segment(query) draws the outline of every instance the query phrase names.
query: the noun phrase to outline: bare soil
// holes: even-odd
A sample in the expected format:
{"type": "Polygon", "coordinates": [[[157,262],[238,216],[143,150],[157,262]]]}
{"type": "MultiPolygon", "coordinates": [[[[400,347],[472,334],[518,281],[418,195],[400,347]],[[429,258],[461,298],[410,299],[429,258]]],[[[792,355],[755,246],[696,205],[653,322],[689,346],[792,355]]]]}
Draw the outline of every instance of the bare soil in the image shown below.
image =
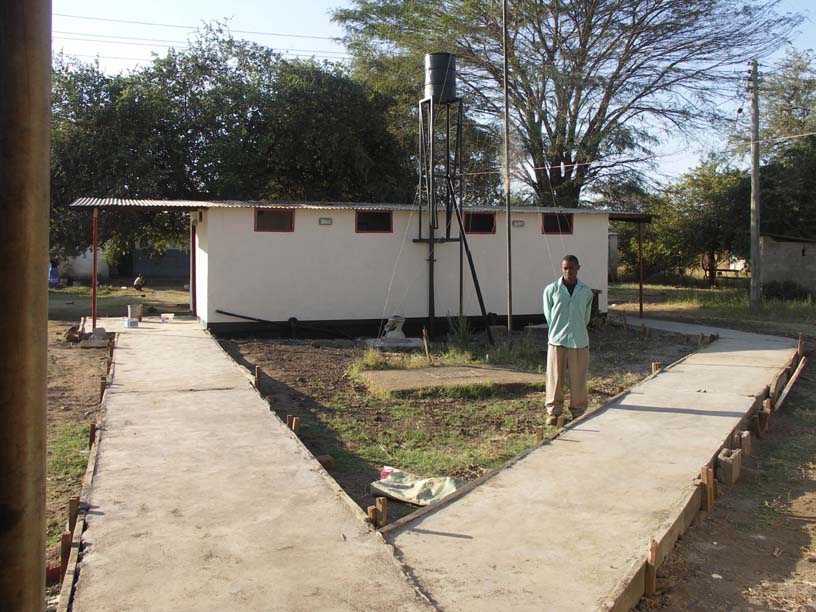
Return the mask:
{"type": "MultiPolygon", "coordinates": [[[[327,454],[337,458],[337,467],[330,473],[362,508],[374,502],[367,489],[385,463],[428,476],[451,476],[466,480],[474,479],[533,445],[536,427],[545,423],[544,394],[539,388],[511,387],[497,389],[486,397],[460,397],[437,394],[390,397],[370,394],[361,380],[349,375],[350,366],[364,354],[364,346],[352,341],[296,341],[247,338],[223,340],[221,345],[240,363],[254,373],[255,365],[261,368],[261,391],[281,420],[291,415],[300,417],[302,442],[317,456],[327,454]]],[[[666,336],[645,338],[618,327],[608,326],[591,331],[590,408],[595,407],[650,374],[652,360],[670,364],[695,348],[684,344],[681,337],[666,336]]],[[[394,504],[393,519],[412,511],[394,504]]],[[[542,365],[546,353],[542,344],[542,365]]]]}
{"type": "MultiPolygon", "coordinates": [[[[51,442],[65,425],[79,423],[89,425],[96,420],[99,411],[100,377],[106,374],[107,360],[107,351],[103,349],[81,349],[63,339],[64,332],[74,323],[59,321],[48,321],[48,391],[47,436],[49,444],[49,457],[52,453],[51,442]]],[[[47,524],[49,543],[47,550],[47,561],[49,566],[59,562],[59,535],[63,530],[67,518],[68,498],[79,495],[82,479],[60,479],[49,473],[47,484],[47,524]]]]}

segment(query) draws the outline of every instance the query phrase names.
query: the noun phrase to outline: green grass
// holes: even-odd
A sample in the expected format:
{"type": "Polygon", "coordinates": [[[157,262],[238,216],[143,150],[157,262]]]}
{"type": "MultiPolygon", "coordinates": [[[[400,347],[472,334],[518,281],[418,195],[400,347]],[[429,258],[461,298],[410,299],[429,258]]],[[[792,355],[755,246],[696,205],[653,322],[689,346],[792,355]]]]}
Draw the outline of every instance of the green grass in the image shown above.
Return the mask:
{"type": "MultiPolygon", "coordinates": [[[[750,308],[748,292],[744,287],[726,287],[710,289],[683,288],[666,285],[646,284],[644,288],[644,310],[647,315],[689,320],[705,321],[726,326],[735,325],[752,328],[758,331],[795,336],[800,333],[816,336],[816,303],[812,300],[763,300],[756,312],[750,308]]],[[[638,285],[631,283],[616,283],[609,286],[609,302],[616,305],[614,309],[630,313],[638,309],[638,285]]]]}
{"type": "Polygon", "coordinates": [[[86,424],[78,423],[70,423],[62,426],[48,446],[48,462],[47,467],[48,479],[55,482],[72,481],[82,476],[87,465],[88,429],[86,424]]]}
{"type": "Polygon", "coordinates": [[[508,366],[537,373],[543,373],[545,368],[546,350],[539,344],[532,340],[525,338],[510,343],[501,341],[492,346],[485,344],[473,344],[467,348],[458,346],[433,343],[431,347],[431,364],[424,353],[386,353],[370,348],[349,367],[349,375],[358,380],[360,372],[367,370],[396,369],[413,369],[434,366],[459,366],[492,364],[508,366]]]}

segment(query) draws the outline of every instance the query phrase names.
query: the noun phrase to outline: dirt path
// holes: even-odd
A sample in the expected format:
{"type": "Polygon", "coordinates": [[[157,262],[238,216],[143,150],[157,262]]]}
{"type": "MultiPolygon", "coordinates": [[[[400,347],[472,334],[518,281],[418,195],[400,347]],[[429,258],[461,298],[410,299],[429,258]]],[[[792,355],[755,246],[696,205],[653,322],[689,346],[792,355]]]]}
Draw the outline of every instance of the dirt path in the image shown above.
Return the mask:
{"type": "Polygon", "coordinates": [[[779,610],[800,612],[816,610],[816,404],[813,399],[816,388],[816,370],[811,366],[806,370],[781,411],[772,418],[770,437],[755,443],[755,452],[744,466],[741,480],[723,492],[710,515],[696,522],[680,541],[658,573],[658,594],[642,601],[636,610],[662,612],[740,610],[779,610]]]}

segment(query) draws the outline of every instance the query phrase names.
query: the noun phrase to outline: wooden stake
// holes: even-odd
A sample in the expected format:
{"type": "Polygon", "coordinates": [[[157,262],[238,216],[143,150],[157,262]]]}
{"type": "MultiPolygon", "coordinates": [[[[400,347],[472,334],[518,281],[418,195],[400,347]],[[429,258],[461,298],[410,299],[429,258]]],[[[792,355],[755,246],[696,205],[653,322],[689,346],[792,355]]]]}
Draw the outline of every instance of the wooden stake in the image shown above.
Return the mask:
{"type": "Polygon", "coordinates": [[[294,433],[298,434],[300,426],[300,417],[295,416],[292,420],[292,424],[291,428],[294,433]]]}
{"type": "Polygon", "coordinates": [[[69,498],[68,530],[73,533],[76,523],[78,515],[79,503],[79,496],[74,496],[69,498]]]}
{"type": "Polygon", "coordinates": [[[422,329],[422,333],[424,348],[427,360],[430,365],[434,365],[433,364],[429,349],[429,341],[427,329],[424,326],[422,329]]]}
{"type": "Polygon", "coordinates": [[[96,440],[97,426],[96,422],[91,422],[89,428],[89,448],[91,448],[96,440]]]}
{"type": "Polygon", "coordinates": [[[629,332],[629,331],[626,314],[624,311],[621,311],[622,318],[625,334],[628,338],[629,332]]]}
{"type": "Polygon", "coordinates": [[[769,430],[769,423],[770,417],[772,410],[772,402],[770,398],[766,398],[763,402],[763,406],[758,415],[758,424],[761,429],[763,434],[767,434],[769,430]]]}
{"type": "Polygon", "coordinates": [[[293,425],[293,419],[295,418],[294,415],[287,415],[286,420],[286,424],[288,428],[292,429],[293,425]]]}
{"type": "Polygon", "coordinates": [[[565,418],[562,414],[557,417],[556,426],[556,430],[558,431],[562,430],[564,426],[565,418]]]}
{"type": "Polygon", "coordinates": [[[540,446],[543,442],[544,438],[544,430],[545,430],[544,426],[540,426],[536,427],[536,444],[540,446]]]}
{"type": "Polygon", "coordinates": [[[658,373],[662,368],[663,366],[662,362],[652,362],[651,366],[652,372],[653,375],[658,373]]]}
{"type": "Polygon", "coordinates": [[[798,338],[798,342],[797,353],[800,359],[804,356],[804,337],[801,333],[798,338]]]}
{"type": "Polygon", "coordinates": [[[376,506],[372,505],[367,507],[367,515],[370,522],[376,527],[377,525],[377,510],[376,506]]]}
{"type": "Polygon", "coordinates": [[[72,536],[71,532],[67,531],[64,531],[61,536],[60,559],[60,581],[64,578],[67,568],[70,555],[72,536]]]}
{"type": "Polygon", "coordinates": [[[100,379],[100,400],[99,398],[100,404],[104,396],[107,380],[106,381],[106,376],[101,376],[100,379]]]}
{"type": "Polygon", "coordinates": [[[387,522],[387,498],[383,497],[378,497],[375,499],[376,517],[377,521],[376,526],[380,528],[385,526],[387,522]]]}
{"type": "Polygon", "coordinates": [[[254,382],[256,389],[260,389],[260,383],[261,371],[260,367],[256,365],[255,367],[255,371],[254,382]]]}
{"type": "Polygon", "coordinates": [[[704,492],[703,507],[707,513],[713,511],[714,497],[715,496],[714,489],[714,470],[704,465],[701,469],[701,481],[705,487],[704,492]]]}
{"type": "Polygon", "coordinates": [[[807,358],[803,356],[800,360],[798,365],[791,377],[782,391],[779,395],[774,406],[774,411],[779,410],[784,402],[793,386],[807,363],[807,358]]]}
{"type": "Polygon", "coordinates": [[[652,537],[649,548],[648,559],[646,567],[645,580],[645,596],[653,595],[657,590],[656,576],[657,566],[657,561],[658,545],[655,539],[652,537]]]}

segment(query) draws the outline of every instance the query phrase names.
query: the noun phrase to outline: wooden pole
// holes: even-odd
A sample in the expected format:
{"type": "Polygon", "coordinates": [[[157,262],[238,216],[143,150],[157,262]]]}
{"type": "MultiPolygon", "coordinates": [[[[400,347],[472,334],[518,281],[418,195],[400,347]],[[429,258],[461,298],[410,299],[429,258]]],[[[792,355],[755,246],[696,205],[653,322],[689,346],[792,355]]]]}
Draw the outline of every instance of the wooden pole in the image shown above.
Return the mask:
{"type": "Polygon", "coordinates": [[[432,361],[431,356],[429,350],[429,341],[427,328],[423,326],[422,331],[422,335],[425,354],[429,365],[432,365],[432,361]]]}
{"type": "Polygon", "coordinates": [[[286,420],[286,424],[289,429],[292,429],[293,425],[294,415],[287,415],[286,420]]]}
{"type": "Polygon", "coordinates": [[[72,533],[66,530],[62,533],[60,543],[60,581],[64,578],[66,572],[70,555],[70,551],[72,539],[72,533]]]}
{"type": "Polygon", "coordinates": [[[645,596],[653,595],[657,590],[657,582],[656,577],[657,565],[658,545],[655,539],[652,538],[650,543],[647,563],[646,567],[645,588],[645,596]]]}
{"type": "Polygon", "coordinates": [[[367,506],[367,516],[370,522],[376,527],[378,522],[377,517],[377,509],[375,505],[367,506]]]}
{"type": "Polygon", "coordinates": [[[255,369],[254,382],[256,389],[260,389],[260,381],[261,373],[260,366],[255,365],[255,369]]]}
{"type": "Polygon", "coordinates": [[[47,298],[50,149],[49,130],[51,98],[51,1],[45,0],[0,2],[0,187],[0,299],[0,467],[0,585],[0,608],[16,612],[42,612],[44,607],[45,563],[46,413],[47,399],[47,298]]]}
{"type": "Polygon", "coordinates": [[[89,448],[91,448],[96,440],[97,426],[96,422],[91,422],[89,429],[89,448]]]}
{"type": "Polygon", "coordinates": [[[292,423],[291,428],[294,433],[297,434],[299,433],[300,423],[300,419],[301,418],[296,416],[292,418],[292,423]]]}
{"type": "Polygon", "coordinates": [[[750,283],[750,310],[758,310],[760,305],[761,274],[760,269],[761,265],[759,252],[760,244],[760,185],[759,181],[760,163],[759,138],[759,106],[758,83],[758,65],[756,60],[751,60],[751,85],[749,89],[752,93],[751,120],[752,124],[751,133],[751,180],[750,235],[751,274],[750,283]]]}
{"type": "Polygon", "coordinates": [[[104,376],[100,376],[100,404],[102,401],[104,396],[106,385],[106,376],[102,375],[104,376]]]}
{"type": "Polygon", "coordinates": [[[537,427],[536,428],[536,444],[540,446],[543,442],[544,438],[544,428],[543,426],[539,426],[537,427]]]}
{"type": "Polygon", "coordinates": [[[714,469],[704,465],[701,469],[701,480],[704,486],[704,491],[703,508],[706,512],[710,512],[713,510],[714,498],[714,469]]]}
{"type": "Polygon", "coordinates": [[[651,366],[652,374],[652,375],[656,374],[661,370],[663,366],[662,362],[652,362],[651,366]]]}
{"type": "Polygon", "coordinates": [[[804,355],[804,337],[801,333],[798,338],[797,353],[800,360],[804,355]]]}

